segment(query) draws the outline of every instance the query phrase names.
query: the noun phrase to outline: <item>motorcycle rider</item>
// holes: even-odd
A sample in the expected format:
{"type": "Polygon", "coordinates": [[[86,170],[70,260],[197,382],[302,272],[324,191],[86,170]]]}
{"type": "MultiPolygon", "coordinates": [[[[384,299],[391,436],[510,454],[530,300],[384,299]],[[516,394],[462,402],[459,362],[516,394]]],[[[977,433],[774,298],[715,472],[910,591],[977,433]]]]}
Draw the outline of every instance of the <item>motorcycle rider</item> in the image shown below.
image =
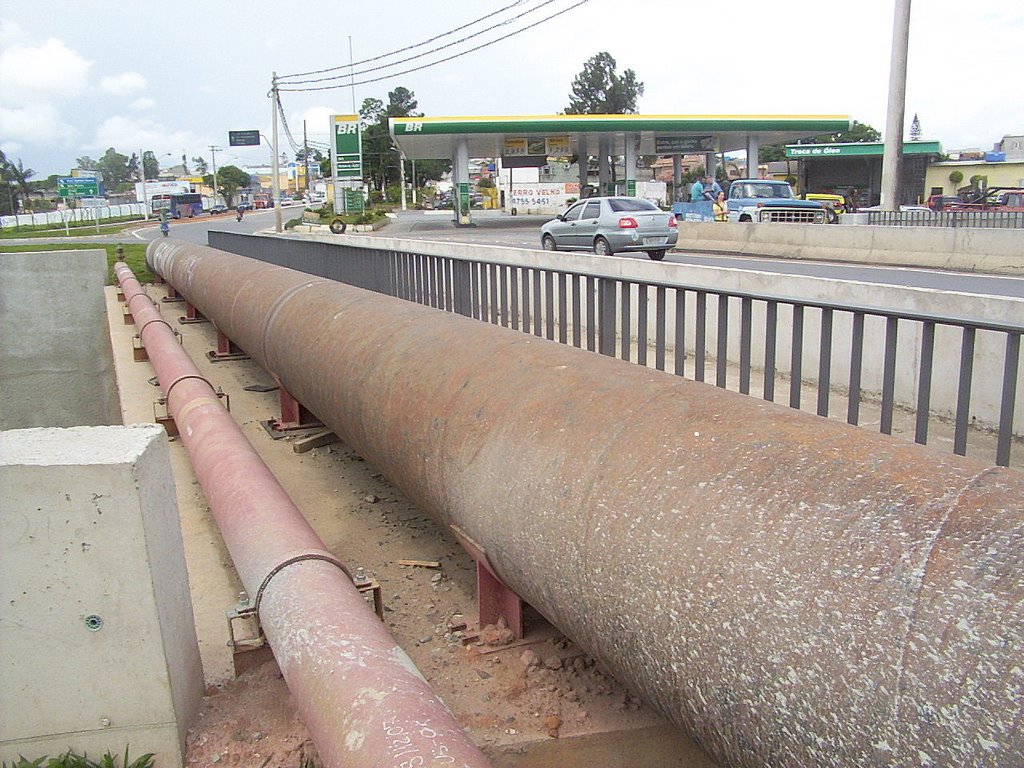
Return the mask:
{"type": "Polygon", "coordinates": [[[243,210],[240,206],[236,208],[236,221],[240,222],[242,221],[244,212],[243,210]]]}
{"type": "Polygon", "coordinates": [[[165,237],[169,236],[169,219],[167,211],[162,211],[160,215],[160,230],[165,237]]]}

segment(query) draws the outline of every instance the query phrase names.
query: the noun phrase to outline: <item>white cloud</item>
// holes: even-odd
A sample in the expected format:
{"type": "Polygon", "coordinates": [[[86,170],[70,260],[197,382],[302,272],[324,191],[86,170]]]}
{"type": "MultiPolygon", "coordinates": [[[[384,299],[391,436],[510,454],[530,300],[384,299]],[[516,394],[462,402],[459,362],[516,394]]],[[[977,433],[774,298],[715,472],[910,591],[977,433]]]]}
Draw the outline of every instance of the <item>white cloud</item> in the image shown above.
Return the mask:
{"type": "Polygon", "coordinates": [[[292,135],[296,141],[302,143],[303,122],[305,122],[307,134],[310,139],[321,142],[330,141],[330,115],[351,114],[351,107],[345,109],[327,106],[317,106],[308,109],[301,113],[288,117],[288,122],[292,135]]]}
{"type": "Polygon", "coordinates": [[[33,104],[11,109],[0,107],[0,133],[5,141],[18,142],[29,145],[68,144],[77,137],[76,128],[62,122],[55,107],[49,104],[33,104]]]}
{"type": "Polygon", "coordinates": [[[9,19],[0,19],[0,46],[6,47],[14,44],[14,43],[24,39],[24,32],[20,25],[9,19]]]}
{"type": "Polygon", "coordinates": [[[146,97],[141,97],[136,99],[129,105],[132,110],[137,111],[147,111],[152,109],[156,106],[156,102],[154,99],[146,97]]]}
{"type": "Polygon", "coordinates": [[[120,152],[127,153],[140,150],[153,151],[159,155],[172,151],[176,157],[181,155],[183,147],[189,153],[189,148],[208,145],[208,140],[189,131],[172,131],[148,118],[139,118],[120,116],[114,116],[107,119],[97,127],[95,140],[91,147],[97,152],[113,146],[120,152]]]}
{"type": "Polygon", "coordinates": [[[76,96],[83,92],[88,82],[88,75],[92,62],[70,49],[60,40],[53,38],[36,47],[17,45],[5,49],[0,55],[0,90],[4,95],[4,101],[9,106],[43,103],[55,98],[76,96]]]}
{"type": "Polygon", "coordinates": [[[140,74],[136,72],[126,72],[118,75],[103,77],[100,81],[100,88],[104,91],[111,94],[119,96],[126,96],[144,89],[146,85],[146,79],[140,74]]]}

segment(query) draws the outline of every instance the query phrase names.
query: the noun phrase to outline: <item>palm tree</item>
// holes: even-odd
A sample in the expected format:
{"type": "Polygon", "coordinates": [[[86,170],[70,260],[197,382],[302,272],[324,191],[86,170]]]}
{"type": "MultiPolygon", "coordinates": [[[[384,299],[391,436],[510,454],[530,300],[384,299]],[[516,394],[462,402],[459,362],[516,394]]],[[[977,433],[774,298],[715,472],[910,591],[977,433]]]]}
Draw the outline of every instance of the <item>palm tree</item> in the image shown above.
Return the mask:
{"type": "Polygon", "coordinates": [[[25,201],[25,205],[31,213],[31,190],[28,184],[29,178],[35,175],[35,171],[31,168],[25,169],[19,157],[16,167],[13,163],[9,163],[12,180],[17,187],[19,193],[25,201]]]}
{"type": "Polygon", "coordinates": [[[35,174],[34,169],[25,169],[20,158],[15,165],[0,149],[0,179],[7,188],[7,194],[11,215],[17,214],[18,208],[16,201],[20,198],[24,199],[29,203],[31,190],[28,186],[28,179],[35,174]]]}

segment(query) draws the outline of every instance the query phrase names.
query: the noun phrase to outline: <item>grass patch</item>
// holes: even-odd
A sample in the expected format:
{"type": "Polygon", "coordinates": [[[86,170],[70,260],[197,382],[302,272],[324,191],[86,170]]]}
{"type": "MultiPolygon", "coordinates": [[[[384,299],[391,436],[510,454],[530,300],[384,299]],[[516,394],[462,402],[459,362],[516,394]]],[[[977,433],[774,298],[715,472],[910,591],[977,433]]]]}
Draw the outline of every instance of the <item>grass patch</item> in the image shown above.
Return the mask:
{"type": "MultiPolygon", "coordinates": [[[[151,768],[154,762],[154,755],[150,753],[145,754],[130,762],[129,758],[128,747],[126,747],[122,762],[108,751],[99,761],[89,759],[85,754],[79,755],[69,751],[57,757],[52,758],[45,756],[30,761],[23,757],[10,763],[10,768],[151,768]]],[[[1,768],[7,768],[8,763],[4,762],[1,768]]]]}
{"type": "MultiPolygon", "coordinates": [[[[118,258],[117,249],[119,245],[106,243],[88,244],[75,243],[8,245],[0,243],[0,253],[9,252],[41,252],[59,250],[104,249],[107,254],[108,269],[106,285],[114,284],[113,265],[118,258]]],[[[133,271],[137,279],[142,283],[152,283],[154,278],[146,264],[145,257],[146,243],[127,243],[120,245],[123,249],[123,259],[133,271]]]]}

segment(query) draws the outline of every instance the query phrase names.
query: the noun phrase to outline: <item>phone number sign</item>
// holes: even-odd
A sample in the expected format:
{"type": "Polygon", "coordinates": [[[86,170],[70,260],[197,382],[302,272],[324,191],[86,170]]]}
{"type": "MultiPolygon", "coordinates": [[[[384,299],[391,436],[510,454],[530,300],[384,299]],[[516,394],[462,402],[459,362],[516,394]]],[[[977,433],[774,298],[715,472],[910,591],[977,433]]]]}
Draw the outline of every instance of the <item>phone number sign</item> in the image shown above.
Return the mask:
{"type": "Polygon", "coordinates": [[[579,183],[565,183],[563,184],[517,184],[513,186],[510,199],[513,207],[544,212],[556,212],[567,208],[569,197],[579,197],[579,183]]]}

